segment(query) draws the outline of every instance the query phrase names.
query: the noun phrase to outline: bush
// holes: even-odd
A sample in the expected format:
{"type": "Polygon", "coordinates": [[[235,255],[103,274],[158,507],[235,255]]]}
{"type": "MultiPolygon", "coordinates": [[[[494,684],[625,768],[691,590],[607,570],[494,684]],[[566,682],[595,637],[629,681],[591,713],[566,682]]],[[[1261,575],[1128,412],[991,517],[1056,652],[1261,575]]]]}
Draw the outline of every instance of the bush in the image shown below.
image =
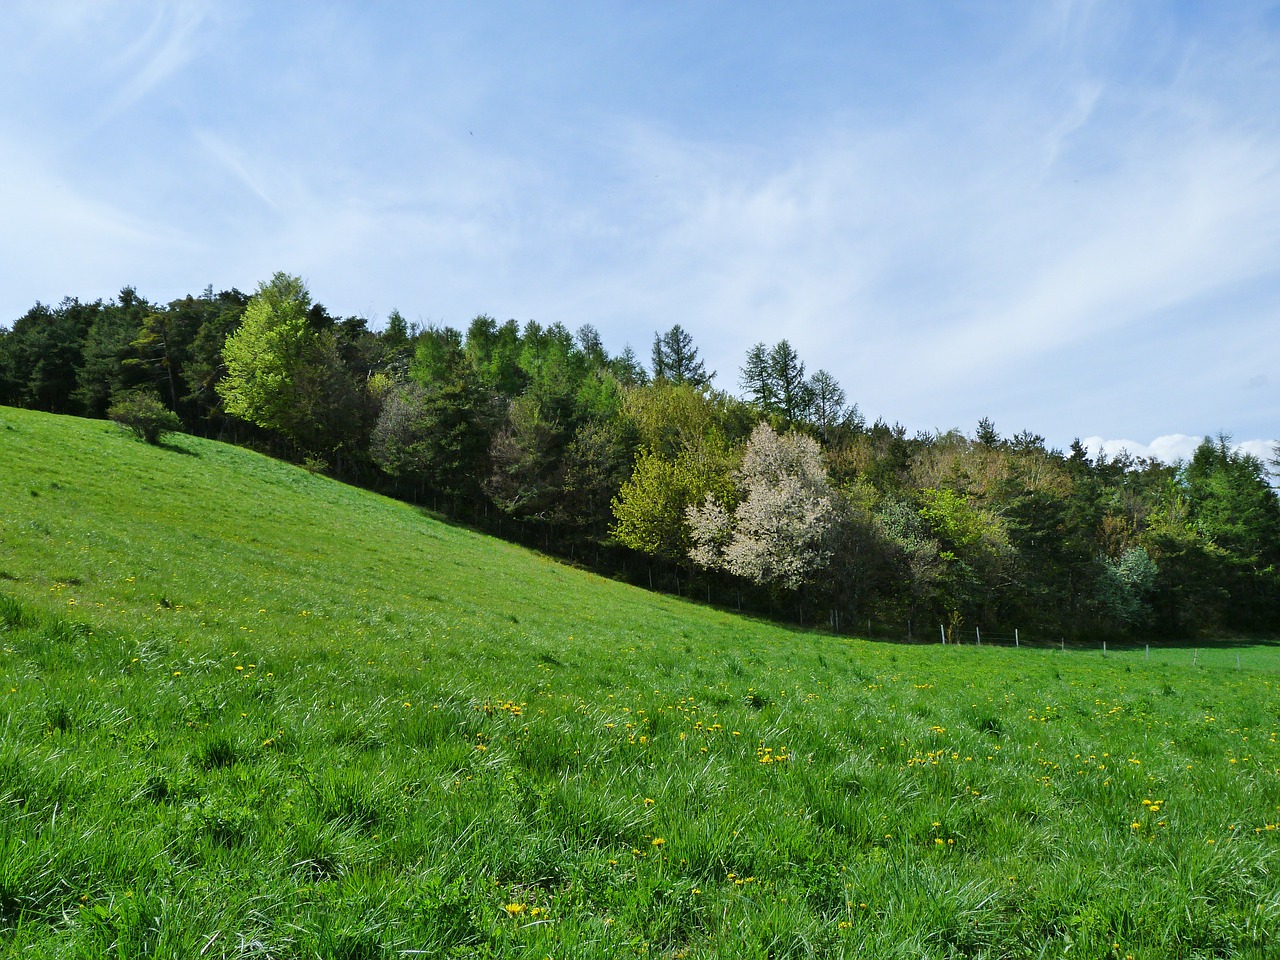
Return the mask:
{"type": "Polygon", "coordinates": [[[131,430],[136,436],[150,444],[157,444],[166,433],[177,431],[182,426],[178,416],[166,407],[155,394],[146,390],[129,394],[113,403],[108,411],[108,417],[115,422],[131,430]]]}

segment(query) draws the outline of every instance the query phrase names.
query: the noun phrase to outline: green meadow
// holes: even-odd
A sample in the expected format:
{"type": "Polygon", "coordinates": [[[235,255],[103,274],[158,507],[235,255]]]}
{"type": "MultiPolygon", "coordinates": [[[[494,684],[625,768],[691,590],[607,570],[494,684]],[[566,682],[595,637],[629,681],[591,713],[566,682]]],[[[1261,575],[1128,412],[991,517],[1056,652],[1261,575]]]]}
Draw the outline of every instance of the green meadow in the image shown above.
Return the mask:
{"type": "Polygon", "coordinates": [[[179,435],[151,448],[110,424],[0,408],[0,955],[27,957],[1009,957],[1277,957],[1280,934],[1280,648],[1152,646],[1115,651],[886,644],[780,627],[611,582],[446,523],[418,510],[231,446],[179,435]]]}

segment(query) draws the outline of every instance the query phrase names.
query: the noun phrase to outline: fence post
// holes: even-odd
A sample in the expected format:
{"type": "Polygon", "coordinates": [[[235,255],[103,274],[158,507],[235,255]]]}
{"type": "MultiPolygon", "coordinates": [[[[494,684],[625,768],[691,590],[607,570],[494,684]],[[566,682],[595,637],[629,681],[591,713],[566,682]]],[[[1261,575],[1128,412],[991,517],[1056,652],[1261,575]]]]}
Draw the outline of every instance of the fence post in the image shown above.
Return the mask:
{"type": "Polygon", "coordinates": [[[976,638],[977,640],[977,645],[981,645],[981,637],[979,628],[975,627],[976,638]]]}
{"type": "Polygon", "coordinates": [[[1196,664],[1198,659],[1198,648],[1195,648],[1193,655],[1193,668],[1196,664]]]}
{"type": "Polygon", "coordinates": [[[1015,627],[1015,648],[1020,647],[1018,629],[1015,627]]]}
{"type": "Polygon", "coordinates": [[[1102,650],[1104,657],[1107,653],[1107,646],[1105,638],[1102,642],[1102,650]]]}
{"type": "Polygon", "coordinates": [[[1065,653],[1065,638],[1060,638],[1061,649],[1063,653],[1064,651],[1065,653]]]}
{"type": "Polygon", "coordinates": [[[1145,644],[1145,659],[1149,661],[1149,644],[1145,644]]]}
{"type": "Polygon", "coordinates": [[[943,644],[945,645],[947,641],[946,638],[945,628],[943,624],[940,623],[940,632],[943,644]]]}

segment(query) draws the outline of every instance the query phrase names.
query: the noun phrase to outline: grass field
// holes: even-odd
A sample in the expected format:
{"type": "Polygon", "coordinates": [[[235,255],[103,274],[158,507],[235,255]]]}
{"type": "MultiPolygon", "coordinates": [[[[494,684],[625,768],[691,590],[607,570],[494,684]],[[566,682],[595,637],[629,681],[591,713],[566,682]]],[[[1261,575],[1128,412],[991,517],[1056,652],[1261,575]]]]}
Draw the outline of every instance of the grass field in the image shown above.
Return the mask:
{"type": "Polygon", "coordinates": [[[149,448],[109,424],[0,408],[0,954],[27,957],[943,957],[1277,957],[1280,947],[1280,675],[1275,647],[1187,650],[1099,652],[880,644],[780,628],[612,583],[247,451],[182,436],[149,448]]]}

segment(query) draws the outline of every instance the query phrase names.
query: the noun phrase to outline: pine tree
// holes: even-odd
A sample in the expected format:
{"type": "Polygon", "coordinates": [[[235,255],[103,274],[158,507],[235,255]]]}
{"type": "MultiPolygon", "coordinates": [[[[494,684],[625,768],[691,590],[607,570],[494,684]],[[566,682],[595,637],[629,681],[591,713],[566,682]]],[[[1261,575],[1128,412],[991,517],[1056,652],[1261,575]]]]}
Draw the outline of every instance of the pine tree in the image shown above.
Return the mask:
{"type": "Polygon", "coordinates": [[[805,366],[790,343],[784,339],[774,346],[769,354],[768,363],[769,374],[776,393],[777,412],[791,425],[807,419],[813,400],[811,389],[805,377],[805,366]]]}
{"type": "Polygon", "coordinates": [[[698,357],[698,352],[689,333],[677,324],[664,334],[655,334],[652,352],[653,379],[662,380],[677,384],[689,384],[699,387],[709,386],[715,374],[706,374],[704,363],[698,357]]]}
{"type": "Polygon", "coordinates": [[[777,393],[771,369],[769,348],[762,342],[758,342],[749,350],[744,364],[740,371],[739,384],[745,395],[746,399],[767,416],[777,411],[777,393]]]}
{"type": "Polygon", "coordinates": [[[834,428],[850,419],[854,411],[847,407],[845,392],[833,375],[824,370],[818,370],[809,380],[808,385],[810,400],[810,419],[826,438],[834,428]]]}

